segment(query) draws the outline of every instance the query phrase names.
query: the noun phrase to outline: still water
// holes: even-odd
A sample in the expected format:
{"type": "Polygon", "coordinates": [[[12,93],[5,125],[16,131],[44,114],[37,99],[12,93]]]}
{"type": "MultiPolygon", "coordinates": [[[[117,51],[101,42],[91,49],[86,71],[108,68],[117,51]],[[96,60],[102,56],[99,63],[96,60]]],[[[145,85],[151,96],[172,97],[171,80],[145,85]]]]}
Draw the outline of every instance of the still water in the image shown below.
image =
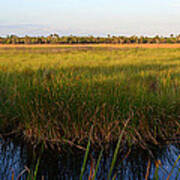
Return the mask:
{"type": "MultiPolygon", "coordinates": [[[[127,152],[123,152],[119,155],[119,159],[117,160],[113,174],[116,175],[116,179],[133,180],[141,180],[145,179],[146,174],[147,170],[148,161],[150,161],[150,171],[149,179],[153,179],[156,170],[155,163],[157,159],[161,164],[158,173],[159,179],[163,180],[167,178],[175,162],[180,154],[180,146],[176,144],[160,147],[152,149],[153,157],[150,158],[147,152],[136,148],[133,148],[126,158],[124,160],[123,158],[127,152]]],[[[34,169],[37,161],[37,152],[35,153],[31,147],[14,142],[5,142],[1,140],[0,143],[0,180],[11,180],[13,173],[16,180],[17,179],[24,180],[27,176],[27,171],[22,175],[25,169],[34,169]]],[[[47,152],[41,153],[40,163],[38,173],[38,179],[44,178],[45,179],[56,180],[60,179],[65,180],[74,180],[79,179],[82,163],[83,163],[84,153],[78,151],[74,154],[70,153],[62,153],[55,151],[51,151],[47,152]]],[[[100,166],[97,175],[97,180],[106,180],[110,167],[114,150],[110,150],[109,152],[104,153],[100,163],[100,166]]],[[[178,162],[171,175],[169,180],[180,179],[180,162],[178,162]]],[[[83,179],[85,180],[88,179],[89,174],[92,160],[92,158],[89,158],[86,169],[83,179]]],[[[92,153],[93,160],[94,162],[97,161],[98,155],[97,153],[92,153]]]]}

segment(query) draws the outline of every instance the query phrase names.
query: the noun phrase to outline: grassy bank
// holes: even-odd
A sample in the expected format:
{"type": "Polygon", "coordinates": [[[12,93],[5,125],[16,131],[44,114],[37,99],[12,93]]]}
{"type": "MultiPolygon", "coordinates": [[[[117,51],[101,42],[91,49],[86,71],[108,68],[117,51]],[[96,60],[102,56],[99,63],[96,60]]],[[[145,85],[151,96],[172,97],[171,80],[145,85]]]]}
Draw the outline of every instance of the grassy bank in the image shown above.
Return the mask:
{"type": "Polygon", "coordinates": [[[95,146],[99,146],[103,144],[108,144],[117,140],[123,128],[125,121],[130,120],[123,136],[122,142],[130,145],[135,144],[139,144],[142,148],[146,148],[148,143],[150,142],[156,145],[162,141],[180,133],[180,49],[155,48],[150,49],[140,48],[127,48],[119,49],[115,48],[89,47],[70,47],[55,47],[43,48],[39,47],[27,48],[15,48],[17,47],[6,48],[0,47],[0,130],[1,134],[8,135],[9,133],[20,134],[26,139],[36,144],[42,142],[46,144],[56,144],[73,143],[81,145],[87,143],[91,127],[93,127],[91,134],[91,144],[95,146]]]}

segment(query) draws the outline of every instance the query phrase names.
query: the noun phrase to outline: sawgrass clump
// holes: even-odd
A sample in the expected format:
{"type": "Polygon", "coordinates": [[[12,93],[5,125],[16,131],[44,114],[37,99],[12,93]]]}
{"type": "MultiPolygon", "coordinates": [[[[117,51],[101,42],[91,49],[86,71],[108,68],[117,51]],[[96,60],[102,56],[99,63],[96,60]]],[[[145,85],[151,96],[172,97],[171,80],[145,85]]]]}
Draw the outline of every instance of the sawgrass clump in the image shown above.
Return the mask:
{"type": "Polygon", "coordinates": [[[91,136],[91,145],[95,147],[99,147],[105,144],[107,145],[117,141],[126,121],[129,120],[128,126],[123,134],[121,143],[130,145],[136,144],[146,149],[149,143],[158,144],[170,137],[178,135],[180,130],[180,49],[161,49],[127,48],[122,49],[104,48],[67,48],[38,48],[17,48],[0,48],[0,131],[2,135],[7,135],[14,134],[23,136],[25,140],[35,144],[43,143],[47,146],[62,145],[66,143],[80,145],[86,144],[89,138],[89,131],[93,125],[93,132],[91,136]]]}

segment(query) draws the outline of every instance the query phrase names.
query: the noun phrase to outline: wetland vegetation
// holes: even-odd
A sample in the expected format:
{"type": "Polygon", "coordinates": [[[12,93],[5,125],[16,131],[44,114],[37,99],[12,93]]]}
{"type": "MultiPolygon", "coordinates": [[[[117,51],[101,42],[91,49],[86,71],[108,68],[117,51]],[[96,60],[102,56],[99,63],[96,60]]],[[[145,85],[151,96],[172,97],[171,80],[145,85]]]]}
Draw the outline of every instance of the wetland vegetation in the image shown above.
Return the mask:
{"type": "Polygon", "coordinates": [[[24,139],[21,141],[32,144],[35,147],[39,147],[43,144],[46,149],[57,149],[62,152],[67,151],[73,151],[73,148],[85,151],[87,143],[91,143],[90,150],[96,152],[103,148],[108,151],[110,147],[120,139],[118,150],[123,151],[124,146],[130,150],[135,146],[146,151],[149,155],[153,156],[151,149],[153,147],[160,147],[165,144],[177,143],[180,132],[180,49],[176,48],[171,49],[163,48],[124,48],[102,47],[81,47],[76,46],[58,47],[2,47],[0,49],[0,133],[3,138],[10,137],[24,139]]]}

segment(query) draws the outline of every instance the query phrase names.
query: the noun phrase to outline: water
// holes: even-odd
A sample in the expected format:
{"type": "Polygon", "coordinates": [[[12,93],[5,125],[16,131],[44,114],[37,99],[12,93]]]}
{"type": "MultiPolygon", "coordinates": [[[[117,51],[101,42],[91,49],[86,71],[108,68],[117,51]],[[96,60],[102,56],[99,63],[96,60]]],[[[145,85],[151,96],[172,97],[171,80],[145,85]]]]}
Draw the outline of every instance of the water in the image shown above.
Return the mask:
{"type": "MultiPolygon", "coordinates": [[[[42,155],[40,150],[35,153],[31,147],[27,145],[23,145],[15,141],[6,143],[1,140],[0,143],[0,179],[3,180],[5,179],[10,180],[13,173],[16,179],[18,178],[22,180],[26,179],[27,175],[26,171],[21,177],[20,174],[26,169],[34,169],[37,161],[37,157],[41,155],[39,170],[38,175],[38,179],[42,179],[42,175],[46,179],[74,180],[79,179],[82,163],[83,163],[84,153],[78,151],[74,154],[68,153],[58,153],[57,151],[53,151],[45,152],[42,155]]],[[[160,148],[156,148],[152,150],[154,158],[150,158],[147,152],[140,149],[134,148],[124,160],[122,160],[127,153],[125,150],[119,155],[119,159],[117,160],[113,174],[116,175],[116,179],[133,180],[139,180],[144,179],[147,171],[147,166],[149,159],[151,163],[149,179],[153,179],[156,170],[154,161],[159,160],[162,164],[158,172],[159,179],[163,180],[167,178],[175,162],[180,154],[180,145],[168,145],[160,148]]],[[[112,159],[113,153],[113,149],[107,153],[103,155],[97,175],[96,179],[101,180],[107,179],[107,177],[110,167],[112,159]]],[[[88,179],[91,163],[97,161],[98,155],[97,153],[92,153],[93,160],[92,162],[92,158],[89,158],[85,173],[83,178],[84,180],[88,179]]],[[[174,180],[179,172],[180,162],[178,162],[171,175],[170,179],[174,180]]],[[[180,176],[176,179],[180,179],[180,176]]]]}

